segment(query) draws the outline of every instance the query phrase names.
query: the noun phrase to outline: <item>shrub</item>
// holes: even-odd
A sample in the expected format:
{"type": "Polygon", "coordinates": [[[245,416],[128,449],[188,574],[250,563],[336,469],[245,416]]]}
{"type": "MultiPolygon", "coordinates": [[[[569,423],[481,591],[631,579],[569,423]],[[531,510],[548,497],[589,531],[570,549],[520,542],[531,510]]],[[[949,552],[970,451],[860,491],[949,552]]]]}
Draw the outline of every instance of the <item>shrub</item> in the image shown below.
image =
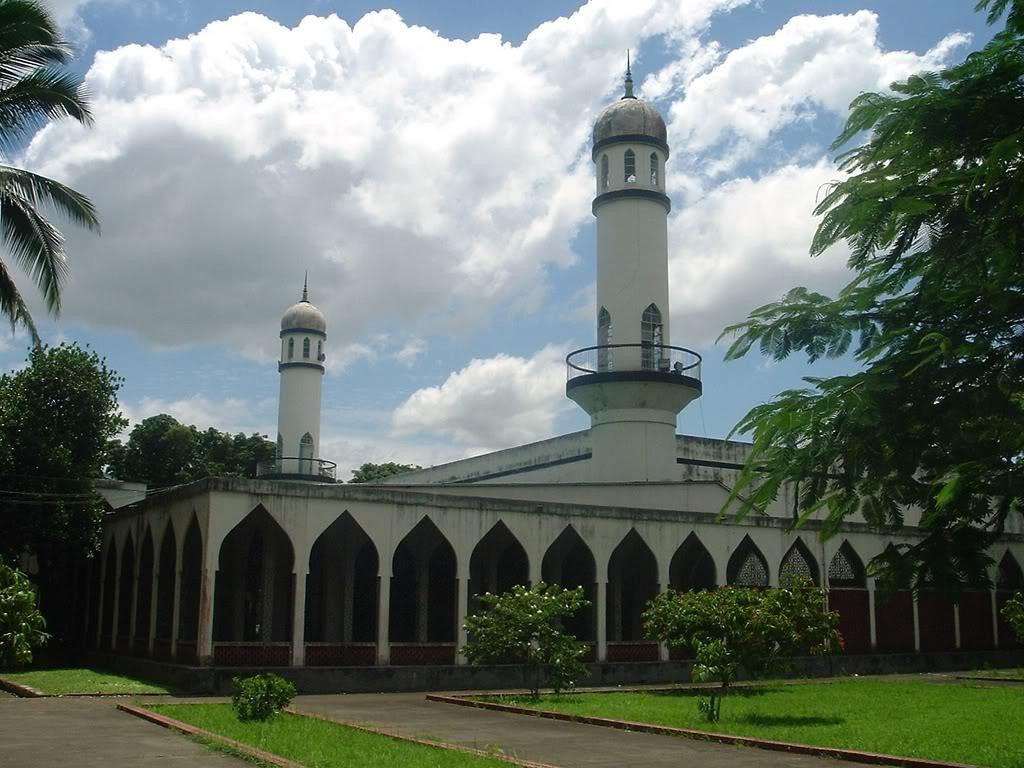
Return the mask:
{"type": "Polygon", "coordinates": [[[590,604],[584,597],[582,588],[568,590],[541,582],[531,588],[518,585],[502,595],[483,594],[477,597],[483,606],[483,610],[466,618],[465,625],[470,640],[462,651],[472,663],[524,663],[532,695],[536,699],[542,682],[557,692],[574,685],[587,671],[581,659],[586,647],[563,629],[562,621],[590,604]]]}
{"type": "Polygon", "coordinates": [[[296,689],[291,682],[275,674],[266,673],[243,678],[237,677],[233,678],[232,706],[240,721],[265,721],[287,706],[296,694],[296,689]]]}
{"type": "Polygon", "coordinates": [[[44,630],[46,622],[38,609],[37,595],[27,577],[20,571],[0,561],[0,669],[30,664],[32,660],[32,648],[44,645],[49,636],[44,630]]]}
{"type": "Polygon", "coordinates": [[[807,581],[785,589],[754,590],[727,587],[707,592],[664,592],[652,600],[643,616],[646,635],[673,646],[694,649],[696,660],[693,670],[693,680],[700,682],[718,681],[719,689],[711,689],[709,696],[698,700],[699,708],[711,722],[718,722],[722,698],[727,694],[729,686],[742,673],[757,677],[780,671],[790,666],[792,657],[805,654],[822,655],[840,648],[841,639],[837,630],[838,614],[825,610],[825,592],[807,581]]]}
{"type": "Polygon", "coordinates": [[[1001,610],[1001,614],[1010,626],[1017,637],[1018,641],[1024,643],[1024,594],[1018,592],[1007,601],[1001,610]]]}

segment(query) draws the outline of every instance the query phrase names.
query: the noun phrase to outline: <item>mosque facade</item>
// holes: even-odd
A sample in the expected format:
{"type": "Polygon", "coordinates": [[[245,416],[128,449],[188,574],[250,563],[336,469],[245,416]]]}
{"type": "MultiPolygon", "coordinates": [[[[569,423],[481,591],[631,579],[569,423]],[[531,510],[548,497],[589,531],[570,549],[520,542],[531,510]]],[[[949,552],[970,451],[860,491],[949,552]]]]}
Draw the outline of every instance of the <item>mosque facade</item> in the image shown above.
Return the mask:
{"type": "Polygon", "coordinates": [[[998,611],[1009,595],[1023,587],[1024,535],[1010,530],[993,549],[993,590],[965,590],[957,602],[927,591],[880,594],[864,564],[890,546],[919,539],[912,510],[902,531],[880,531],[851,518],[837,534],[822,542],[818,519],[791,531],[789,489],[773,504],[738,521],[718,515],[750,450],[746,443],[676,435],[677,415],[702,393],[700,354],[673,343],[669,312],[666,163],[669,153],[665,123],[653,106],[635,97],[628,72],[624,96],[601,112],[592,131],[595,192],[592,208],[597,221],[596,345],[568,354],[566,392],[592,419],[587,430],[392,477],[375,486],[335,484],[333,464],[320,456],[320,399],[328,336],[325,316],[303,295],[282,317],[277,458],[253,479],[209,478],[150,497],[109,514],[84,605],[89,643],[102,651],[202,666],[296,666],[300,667],[462,665],[463,620],[475,607],[475,595],[542,581],[583,588],[591,604],[566,625],[588,648],[588,659],[597,663],[670,660],[673,652],[644,636],[640,614],[660,590],[707,589],[722,585],[774,587],[799,574],[827,588],[830,607],[839,612],[845,654],[987,650],[1018,647],[998,611]]]}

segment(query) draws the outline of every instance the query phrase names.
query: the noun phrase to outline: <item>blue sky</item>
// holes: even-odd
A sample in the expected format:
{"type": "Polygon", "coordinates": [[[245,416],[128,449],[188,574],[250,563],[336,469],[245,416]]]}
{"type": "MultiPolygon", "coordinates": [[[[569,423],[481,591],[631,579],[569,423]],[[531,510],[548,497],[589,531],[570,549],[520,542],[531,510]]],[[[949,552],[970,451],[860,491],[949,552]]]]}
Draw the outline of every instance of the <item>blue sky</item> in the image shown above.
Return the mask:
{"type": "MultiPolygon", "coordinates": [[[[846,278],[842,248],[811,261],[807,254],[815,194],[837,175],[828,149],[852,97],[913,73],[957,63],[992,34],[967,0],[843,2],[712,0],[565,2],[398,2],[388,11],[369,3],[196,0],[58,0],[53,8],[82,52],[74,66],[86,76],[98,120],[90,131],[58,123],[41,132],[17,161],[74,185],[96,201],[104,224],[102,237],[68,231],[72,274],[59,321],[32,305],[48,341],[70,339],[93,345],[125,378],[121,407],[133,421],[164,411],[197,426],[275,434],[278,377],[275,360],[279,316],[300,294],[303,270],[310,270],[310,297],[328,315],[328,372],[324,382],[322,455],[348,469],[370,459],[430,464],[586,427],[585,415],[564,397],[563,356],[568,349],[593,343],[594,234],[587,132],[596,113],[619,93],[624,50],[633,49],[639,94],[655,103],[669,123],[670,250],[672,339],[704,354],[704,396],[682,413],[680,431],[722,438],[749,408],[805,377],[841,371],[851,362],[769,364],[756,356],[728,365],[714,340],[724,326],[797,284],[833,292],[846,278]]],[[[24,357],[24,336],[0,336],[0,370],[16,367],[24,357]]]]}

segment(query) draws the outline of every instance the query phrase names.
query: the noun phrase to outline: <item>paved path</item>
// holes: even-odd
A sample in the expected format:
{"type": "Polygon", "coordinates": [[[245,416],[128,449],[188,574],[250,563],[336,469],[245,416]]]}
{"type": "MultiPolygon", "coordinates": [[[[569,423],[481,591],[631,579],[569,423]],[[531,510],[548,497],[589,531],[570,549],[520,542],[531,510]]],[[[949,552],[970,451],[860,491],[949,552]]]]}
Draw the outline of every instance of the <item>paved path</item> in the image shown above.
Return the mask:
{"type": "Polygon", "coordinates": [[[498,747],[509,755],[568,768],[586,767],[645,768],[696,766],[703,768],[832,768],[857,764],[699,741],[684,738],[622,731],[603,727],[463,707],[426,701],[422,693],[410,694],[364,694],[301,696],[292,703],[295,709],[350,722],[375,725],[407,735],[426,737],[483,749],[498,747]]]}
{"type": "Polygon", "coordinates": [[[72,766],[80,768],[244,768],[249,764],[209,749],[181,735],[116,710],[116,698],[56,698],[22,699],[0,696],[0,766],[7,768],[49,768],[53,766],[72,766]]]}

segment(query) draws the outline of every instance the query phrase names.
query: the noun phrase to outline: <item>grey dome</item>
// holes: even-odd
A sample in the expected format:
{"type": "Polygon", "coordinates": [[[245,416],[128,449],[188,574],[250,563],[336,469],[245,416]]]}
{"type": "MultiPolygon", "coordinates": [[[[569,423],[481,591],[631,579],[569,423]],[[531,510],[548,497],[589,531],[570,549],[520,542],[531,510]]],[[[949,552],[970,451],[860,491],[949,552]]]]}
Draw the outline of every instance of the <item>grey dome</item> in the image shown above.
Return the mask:
{"type": "Polygon", "coordinates": [[[316,331],[326,334],[326,321],[321,311],[305,299],[288,308],[281,320],[281,331],[301,329],[316,331]]]}
{"type": "Polygon", "coordinates": [[[593,130],[593,143],[594,147],[619,137],[634,136],[645,136],[667,146],[667,132],[664,120],[653,106],[638,98],[627,96],[605,108],[596,120],[593,130]]]}

